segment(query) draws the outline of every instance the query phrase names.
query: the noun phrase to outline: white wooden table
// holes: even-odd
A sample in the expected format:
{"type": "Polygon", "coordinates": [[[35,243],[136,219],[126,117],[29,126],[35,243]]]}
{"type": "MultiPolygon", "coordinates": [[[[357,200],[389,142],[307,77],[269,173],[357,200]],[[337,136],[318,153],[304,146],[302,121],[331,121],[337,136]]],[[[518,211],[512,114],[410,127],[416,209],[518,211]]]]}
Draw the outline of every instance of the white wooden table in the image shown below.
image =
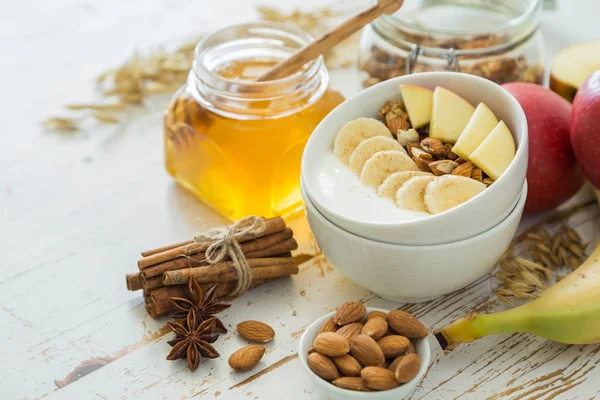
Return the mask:
{"type": "MultiPolygon", "coordinates": [[[[504,308],[492,296],[488,279],[430,303],[414,305],[395,304],[383,300],[343,278],[321,258],[305,263],[297,277],[263,286],[237,299],[221,317],[230,327],[247,318],[263,320],[274,327],[278,336],[259,365],[252,372],[234,373],[225,362],[231,353],[245,342],[231,330],[216,342],[222,358],[202,363],[195,373],[190,372],[183,361],[165,361],[170,335],[163,327],[165,319],[153,320],[145,313],[141,292],[127,292],[123,274],[135,271],[139,251],[180,240],[198,228],[220,224],[224,221],[173,182],[163,168],[161,117],[167,98],[154,99],[145,110],[138,110],[120,126],[104,126],[76,135],[46,134],[39,121],[59,111],[62,104],[94,98],[93,78],[109,66],[117,65],[136,48],[146,49],[220,27],[257,18],[254,8],[260,1],[157,0],[135,1],[103,0],[36,0],[7,3],[0,14],[1,84],[0,185],[0,399],[28,398],[101,399],[160,398],[218,398],[300,399],[320,397],[308,381],[295,354],[300,335],[310,322],[346,300],[361,300],[371,306],[390,308],[400,307],[417,315],[432,330],[472,310],[489,311],[504,308]],[[60,389],[56,385],[83,363],[96,371],[60,389]]],[[[600,346],[568,346],[521,334],[483,339],[445,356],[431,336],[434,362],[412,399],[462,398],[589,399],[600,395],[600,346]]],[[[545,13],[543,27],[551,52],[569,43],[597,38],[600,6],[596,0],[560,1],[558,11],[545,13]]],[[[334,71],[333,85],[349,96],[360,88],[355,71],[334,71]]],[[[304,253],[315,252],[305,220],[293,222],[304,253]]],[[[277,4],[281,7],[318,5],[319,0],[296,0],[277,4]]]]}

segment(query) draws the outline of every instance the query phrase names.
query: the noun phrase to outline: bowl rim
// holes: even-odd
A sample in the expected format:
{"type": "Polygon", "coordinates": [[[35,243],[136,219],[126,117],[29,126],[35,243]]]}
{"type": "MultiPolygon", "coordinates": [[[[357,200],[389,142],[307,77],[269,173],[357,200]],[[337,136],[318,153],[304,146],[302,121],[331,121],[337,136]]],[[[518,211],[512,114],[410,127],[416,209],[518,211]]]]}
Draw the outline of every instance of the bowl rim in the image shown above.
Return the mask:
{"type": "MultiPolygon", "coordinates": [[[[409,382],[392,389],[382,391],[364,392],[354,391],[347,389],[340,388],[325,380],[317,375],[308,367],[307,360],[307,352],[303,351],[304,344],[309,341],[308,332],[315,328],[316,323],[323,323],[335,314],[335,310],[322,316],[311,323],[304,332],[299,342],[298,351],[300,361],[303,367],[309,375],[313,376],[327,386],[329,390],[342,396],[358,398],[368,398],[377,399],[408,395],[414,391],[414,387],[405,394],[407,385],[415,385],[423,379],[431,361],[431,349],[428,338],[416,339],[424,344],[425,354],[417,353],[421,359],[421,364],[419,372],[416,377],[409,382]]],[[[367,313],[374,311],[381,311],[387,313],[393,310],[372,307],[366,307],[367,313]]],[[[311,348],[309,344],[306,348],[311,348]]]]}
{"type": "Polygon", "coordinates": [[[515,157],[507,169],[497,181],[483,192],[469,200],[451,209],[441,213],[414,220],[406,221],[374,222],[349,218],[326,206],[312,195],[311,184],[305,183],[307,193],[316,207],[324,209],[337,219],[351,225],[360,224],[376,229],[388,229],[392,228],[405,229],[410,229],[425,222],[430,223],[442,223],[444,218],[462,211],[471,205],[472,200],[478,198],[484,193],[492,189],[497,182],[506,182],[509,175],[513,175],[518,163],[516,161],[528,157],[528,128],[526,116],[519,102],[505,88],[487,79],[473,75],[459,72],[441,71],[443,72],[424,72],[401,76],[384,81],[360,91],[347,99],[328,114],[313,131],[307,142],[302,156],[301,169],[301,178],[307,182],[304,165],[309,163],[308,156],[315,134],[326,120],[334,118],[336,110],[342,109],[352,102],[358,102],[361,98],[368,97],[382,86],[411,85],[414,77],[427,75],[441,79],[449,79],[453,76],[460,76],[465,79],[474,81],[489,88],[485,90],[497,90],[510,103],[515,107],[516,113],[514,119],[518,128],[514,134],[520,143],[516,150],[515,157]]]}
{"type": "Polygon", "coordinates": [[[518,200],[513,209],[503,221],[480,234],[464,239],[458,241],[427,245],[413,245],[393,244],[366,238],[347,231],[339,227],[328,219],[317,209],[312,200],[305,191],[305,186],[301,180],[301,189],[304,199],[306,210],[310,209],[314,216],[330,227],[335,231],[340,234],[347,237],[353,237],[363,241],[370,245],[400,249],[412,249],[421,251],[425,248],[439,250],[443,250],[447,248],[453,248],[461,244],[466,244],[472,241],[484,239],[490,236],[495,235],[497,231],[502,229],[513,221],[521,212],[524,207],[528,191],[528,186],[526,180],[519,194],[518,200]]]}

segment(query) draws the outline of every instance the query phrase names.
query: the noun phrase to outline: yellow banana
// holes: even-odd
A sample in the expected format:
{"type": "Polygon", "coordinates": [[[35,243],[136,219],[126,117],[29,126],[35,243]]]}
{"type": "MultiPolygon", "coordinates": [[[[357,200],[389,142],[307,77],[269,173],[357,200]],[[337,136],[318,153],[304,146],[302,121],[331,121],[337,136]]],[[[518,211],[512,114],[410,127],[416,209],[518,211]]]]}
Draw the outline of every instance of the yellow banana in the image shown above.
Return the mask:
{"type": "MultiPolygon", "coordinates": [[[[572,344],[581,344],[600,343],[600,241],[590,256],[578,269],[544,292],[536,299],[516,308],[501,312],[489,314],[479,314],[473,313],[452,323],[437,332],[436,337],[443,349],[451,349],[462,342],[469,342],[488,335],[504,333],[523,332],[531,333],[555,341],[572,344]]],[[[600,203],[600,192],[595,192],[600,203]]]]}

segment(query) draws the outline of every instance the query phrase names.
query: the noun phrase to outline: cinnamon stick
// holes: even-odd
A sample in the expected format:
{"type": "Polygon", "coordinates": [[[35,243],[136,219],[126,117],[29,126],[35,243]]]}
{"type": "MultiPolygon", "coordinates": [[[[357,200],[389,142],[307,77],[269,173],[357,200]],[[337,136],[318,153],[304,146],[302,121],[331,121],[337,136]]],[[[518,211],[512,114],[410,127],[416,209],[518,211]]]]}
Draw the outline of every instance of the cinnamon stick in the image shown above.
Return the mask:
{"type": "MultiPolygon", "coordinates": [[[[138,268],[143,269],[153,265],[166,262],[185,255],[190,255],[203,252],[209,247],[211,243],[197,243],[193,242],[181,246],[157,253],[153,253],[153,250],[150,250],[151,255],[143,258],[138,261],[138,268]]],[[[286,229],[285,221],[280,217],[276,217],[265,220],[265,231],[261,234],[249,234],[238,239],[238,243],[243,243],[264,237],[270,236],[286,229]]]]}
{"type": "MultiPolygon", "coordinates": [[[[186,285],[176,285],[174,286],[166,286],[156,290],[152,291],[150,298],[146,308],[151,316],[154,318],[174,310],[175,306],[168,300],[172,297],[186,297],[186,285]]],[[[235,287],[236,281],[229,281],[227,282],[219,282],[216,291],[216,297],[223,297],[228,295],[235,287]]],[[[253,288],[276,279],[276,278],[270,279],[256,280],[251,283],[251,288],[253,288]]],[[[202,283],[200,285],[203,290],[207,290],[215,284],[213,283],[202,283]]]]}
{"type": "MultiPolygon", "coordinates": [[[[297,243],[293,237],[293,231],[288,228],[286,230],[266,236],[241,244],[241,248],[247,258],[259,258],[271,256],[284,252],[294,250],[298,247],[297,243]]],[[[142,275],[148,278],[161,275],[165,272],[204,265],[207,265],[206,260],[205,253],[201,253],[191,257],[183,257],[147,267],[142,270],[142,275]]]]}
{"type": "Polygon", "coordinates": [[[163,286],[162,281],[162,277],[158,276],[149,278],[145,277],[142,273],[141,277],[142,283],[142,288],[146,290],[150,290],[158,288],[162,286],[163,286]]]}
{"type": "MultiPolygon", "coordinates": [[[[226,261],[215,265],[171,271],[165,272],[162,277],[162,284],[167,285],[175,285],[188,283],[191,276],[199,282],[216,282],[221,280],[216,279],[220,274],[229,273],[234,271],[231,261],[226,261]],[[210,279],[210,277],[215,277],[215,279],[210,279]]],[[[267,267],[271,267],[289,265],[295,265],[295,260],[291,257],[283,258],[259,258],[247,259],[248,263],[251,268],[267,267]]]]}
{"type": "Polygon", "coordinates": [[[126,274],[126,281],[127,289],[131,291],[134,291],[142,289],[141,273],[131,273],[130,274],[126,274]]]}
{"type": "MultiPolygon", "coordinates": [[[[140,252],[143,257],[146,257],[160,253],[180,247],[194,243],[194,240],[186,240],[177,243],[153,249],[140,252]]],[[[283,227],[285,227],[285,223],[281,217],[274,217],[265,219],[266,225],[267,230],[269,224],[279,224],[280,226],[283,221],[283,227]]],[[[281,228],[280,230],[285,229],[281,228]]]]}
{"type": "MultiPolygon", "coordinates": [[[[298,268],[296,264],[290,264],[278,266],[271,266],[252,268],[251,271],[252,279],[280,278],[286,276],[293,275],[298,273],[298,268]]],[[[213,272],[211,268],[206,268],[205,274],[201,275],[197,280],[201,283],[207,283],[237,281],[238,275],[233,267],[230,267],[217,273],[213,272]]]]}
{"type": "Polygon", "coordinates": [[[298,244],[294,238],[290,238],[277,243],[269,248],[264,249],[251,252],[245,253],[246,259],[252,258],[256,258],[267,257],[283,252],[287,252],[295,250],[298,248],[298,244]]]}
{"type": "Polygon", "coordinates": [[[177,243],[165,246],[155,249],[144,251],[141,252],[142,257],[147,257],[156,254],[164,252],[179,247],[187,245],[193,243],[193,241],[191,240],[185,240],[187,241],[182,241],[177,243]]]}
{"type": "Polygon", "coordinates": [[[155,309],[154,303],[146,303],[145,308],[148,313],[152,318],[156,318],[160,316],[161,315],[157,313],[155,309]]]}

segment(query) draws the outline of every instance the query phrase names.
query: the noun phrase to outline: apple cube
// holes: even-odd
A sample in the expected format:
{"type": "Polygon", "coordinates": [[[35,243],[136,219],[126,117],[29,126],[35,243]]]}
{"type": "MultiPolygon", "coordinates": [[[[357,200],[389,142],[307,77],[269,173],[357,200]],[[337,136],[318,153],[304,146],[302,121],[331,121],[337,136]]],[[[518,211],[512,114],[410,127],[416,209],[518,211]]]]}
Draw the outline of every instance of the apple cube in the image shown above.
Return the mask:
{"type": "Polygon", "coordinates": [[[400,85],[400,91],[413,128],[418,129],[430,123],[432,113],[433,101],[433,91],[424,87],[413,85],[400,85]]]}
{"type": "Polygon", "coordinates": [[[448,90],[441,87],[436,87],[433,96],[433,105],[429,136],[436,138],[444,142],[451,143],[455,143],[466,127],[475,110],[473,106],[461,97],[448,90]]]}
{"type": "Polygon", "coordinates": [[[484,171],[487,175],[496,180],[501,176],[511,163],[515,156],[515,145],[513,137],[509,129],[503,121],[500,121],[496,127],[492,131],[475,150],[471,153],[470,158],[472,162],[484,171]]]}
{"type": "Polygon", "coordinates": [[[468,160],[471,153],[476,149],[498,124],[498,120],[494,114],[484,103],[480,103],[477,107],[472,117],[468,123],[465,129],[460,136],[453,147],[452,151],[464,159],[468,160]]]}
{"type": "Polygon", "coordinates": [[[550,88],[570,102],[572,102],[576,93],[586,78],[596,71],[600,69],[600,40],[578,43],[564,48],[558,52],[554,58],[551,66],[550,81],[550,88]]]}

